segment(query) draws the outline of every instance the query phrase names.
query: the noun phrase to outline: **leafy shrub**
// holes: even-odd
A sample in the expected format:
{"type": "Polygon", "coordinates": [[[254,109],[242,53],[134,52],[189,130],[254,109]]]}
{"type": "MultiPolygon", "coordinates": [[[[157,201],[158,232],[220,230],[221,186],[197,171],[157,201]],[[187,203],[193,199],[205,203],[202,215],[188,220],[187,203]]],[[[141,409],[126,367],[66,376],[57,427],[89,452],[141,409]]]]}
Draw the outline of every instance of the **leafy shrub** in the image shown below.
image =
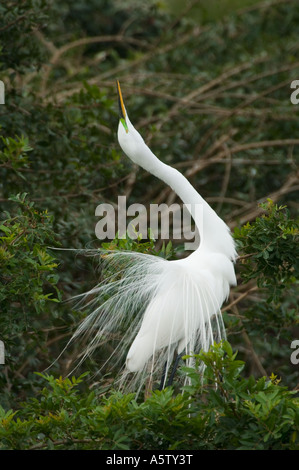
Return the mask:
{"type": "Polygon", "coordinates": [[[123,395],[119,392],[103,395],[93,392],[82,394],[78,388],[84,377],[65,379],[42,375],[47,384],[39,393],[39,397],[28,399],[17,412],[0,410],[1,427],[0,425],[1,449],[96,449],[125,450],[231,449],[299,449],[299,402],[292,392],[281,386],[275,374],[268,379],[264,377],[257,381],[252,377],[245,379],[240,375],[245,363],[237,359],[228,342],[211,347],[211,352],[199,354],[197,360],[203,360],[206,366],[204,382],[194,369],[185,370],[191,379],[191,386],[186,386],[183,394],[174,394],[172,388],[168,388],[163,391],[154,391],[147,400],[139,402],[135,400],[133,395],[123,395]]]}
{"type": "Polygon", "coordinates": [[[41,212],[35,209],[34,203],[29,201],[25,193],[10,198],[11,204],[11,213],[6,212],[0,223],[0,262],[1,266],[0,281],[0,300],[1,304],[0,327],[0,338],[5,346],[5,362],[10,365],[0,368],[0,379],[2,399],[2,404],[7,401],[10,405],[15,396],[19,396],[19,390],[22,382],[22,395],[35,384],[30,373],[28,377],[23,376],[27,369],[34,368],[38,369],[47,356],[48,352],[46,341],[55,321],[55,315],[50,305],[61,301],[61,292],[57,286],[59,279],[57,272],[58,263],[48,248],[46,244],[56,244],[55,235],[52,228],[53,218],[47,211],[41,212]],[[7,381],[7,373],[11,379],[7,381]],[[20,384],[20,376],[23,380],[20,384]]]}
{"type": "Polygon", "coordinates": [[[259,287],[268,289],[268,302],[274,301],[278,301],[283,293],[281,291],[294,283],[299,276],[299,247],[298,243],[299,227],[299,222],[292,219],[285,205],[279,207],[270,200],[267,203],[261,204],[261,208],[265,210],[264,216],[257,218],[253,224],[248,223],[239,229],[237,227],[234,234],[242,252],[242,277],[245,282],[255,279],[259,287]]]}

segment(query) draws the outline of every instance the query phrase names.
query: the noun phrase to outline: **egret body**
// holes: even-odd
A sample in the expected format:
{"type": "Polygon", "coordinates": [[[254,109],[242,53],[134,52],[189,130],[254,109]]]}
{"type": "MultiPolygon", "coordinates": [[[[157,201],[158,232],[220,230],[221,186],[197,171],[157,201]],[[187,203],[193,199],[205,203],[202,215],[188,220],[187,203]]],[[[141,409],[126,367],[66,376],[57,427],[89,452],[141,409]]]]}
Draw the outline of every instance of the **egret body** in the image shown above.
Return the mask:
{"type": "Polygon", "coordinates": [[[200,235],[200,246],[184,259],[170,261],[155,256],[139,253],[115,252],[106,254],[106,261],[112,270],[119,271],[119,279],[112,278],[105,281],[90,291],[95,296],[92,302],[93,311],[83,323],[78,332],[96,330],[89,349],[108,338],[123,325],[124,331],[123,336],[110,360],[115,360],[127,351],[124,374],[134,373],[133,386],[140,386],[143,378],[165,368],[166,376],[175,352],[191,355],[202,349],[207,351],[213,342],[222,339],[225,334],[220,311],[223,303],[228,297],[231,286],[237,284],[233,265],[236,258],[235,245],[228,226],[223,221],[180,172],[159,160],[148,147],[139,133],[132,124],[125,108],[119,83],[117,81],[120,120],[118,127],[118,139],[120,146],[129,159],[170,186],[188,208],[200,235]]]}

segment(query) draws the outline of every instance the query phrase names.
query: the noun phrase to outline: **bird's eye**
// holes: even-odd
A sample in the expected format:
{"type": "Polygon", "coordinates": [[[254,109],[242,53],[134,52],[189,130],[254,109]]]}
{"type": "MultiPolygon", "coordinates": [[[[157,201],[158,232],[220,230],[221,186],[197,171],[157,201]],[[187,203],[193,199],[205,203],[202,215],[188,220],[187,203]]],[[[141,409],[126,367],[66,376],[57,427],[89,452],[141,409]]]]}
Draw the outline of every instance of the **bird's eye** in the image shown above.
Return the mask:
{"type": "Polygon", "coordinates": [[[126,132],[127,134],[128,132],[128,128],[126,122],[124,118],[121,118],[120,120],[122,124],[123,125],[126,132]]]}

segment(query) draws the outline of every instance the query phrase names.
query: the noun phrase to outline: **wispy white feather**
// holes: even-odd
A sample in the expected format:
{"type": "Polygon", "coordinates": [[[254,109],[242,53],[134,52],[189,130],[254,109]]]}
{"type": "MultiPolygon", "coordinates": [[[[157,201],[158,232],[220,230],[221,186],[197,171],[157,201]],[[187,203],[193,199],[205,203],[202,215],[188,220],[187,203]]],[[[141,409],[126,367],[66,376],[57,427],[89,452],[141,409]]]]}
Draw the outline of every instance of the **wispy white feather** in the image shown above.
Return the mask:
{"type": "MultiPolygon", "coordinates": [[[[225,331],[220,310],[223,300],[221,294],[229,294],[229,280],[233,283],[234,273],[231,263],[225,257],[225,264],[222,255],[205,256],[196,251],[187,258],[175,261],[169,261],[157,256],[139,253],[114,251],[115,252],[102,252],[102,267],[105,274],[104,280],[82,297],[83,304],[90,312],[76,331],[71,341],[75,341],[86,334],[88,347],[80,359],[80,363],[100,346],[117,336],[120,341],[107,361],[112,365],[121,367],[124,353],[128,355],[118,384],[125,386],[127,390],[138,390],[143,384],[145,379],[160,380],[164,367],[167,376],[175,352],[191,355],[202,350],[207,351],[214,341],[219,341],[225,337],[225,331]],[[225,286],[223,279],[223,265],[226,264],[225,286]],[[213,273],[209,268],[214,265],[213,273]]],[[[88,252],[95,256],[100,256],[98,252],[88,252]]],[[[186,363],[191,366],[192,357],[186,363]]]]}

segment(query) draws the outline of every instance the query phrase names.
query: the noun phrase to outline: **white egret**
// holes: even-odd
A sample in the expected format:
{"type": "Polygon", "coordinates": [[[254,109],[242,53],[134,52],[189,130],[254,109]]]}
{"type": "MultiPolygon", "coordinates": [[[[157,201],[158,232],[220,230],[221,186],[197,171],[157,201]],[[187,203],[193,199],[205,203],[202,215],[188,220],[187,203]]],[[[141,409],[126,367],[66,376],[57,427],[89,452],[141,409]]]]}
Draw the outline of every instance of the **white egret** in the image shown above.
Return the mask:
{"type": "Polygon", "coordinates": [[[166,378],[175,353],[191,355],[202,349],[207,351],[213,342],[221,340],[225,334],[221,313],[222,304],[227,299],[231,285],[237,284],[233,265],[236,258],[235,245],[228,226],[223,221],[180,172],[162,162],[154,155],[130,121],[123,100],[119,82],[117,84],[120,118],[118,129],[118,141],[123,151],[132,161],[170,186],[189,209],[200,235],[200,246],[184,259],[168,261],[160,257],[140,253],[114,252],[105,254],[111,276],[89,292],[92,296],[90,303],[92,310],[75,334],[95,332],[84,357],[90,353],[96,346],[112,337],[122,325],[124,333],[110,360],[115,360],[128,350],[122,378],[134,377],[131,383],[134,387],[140,386],[145,377],[153,377],[157,371],[164,370],[162,387],[166,382],[166,378]],[[203,211],[196,211],[196,207],[201,207],[203,211]]]}

